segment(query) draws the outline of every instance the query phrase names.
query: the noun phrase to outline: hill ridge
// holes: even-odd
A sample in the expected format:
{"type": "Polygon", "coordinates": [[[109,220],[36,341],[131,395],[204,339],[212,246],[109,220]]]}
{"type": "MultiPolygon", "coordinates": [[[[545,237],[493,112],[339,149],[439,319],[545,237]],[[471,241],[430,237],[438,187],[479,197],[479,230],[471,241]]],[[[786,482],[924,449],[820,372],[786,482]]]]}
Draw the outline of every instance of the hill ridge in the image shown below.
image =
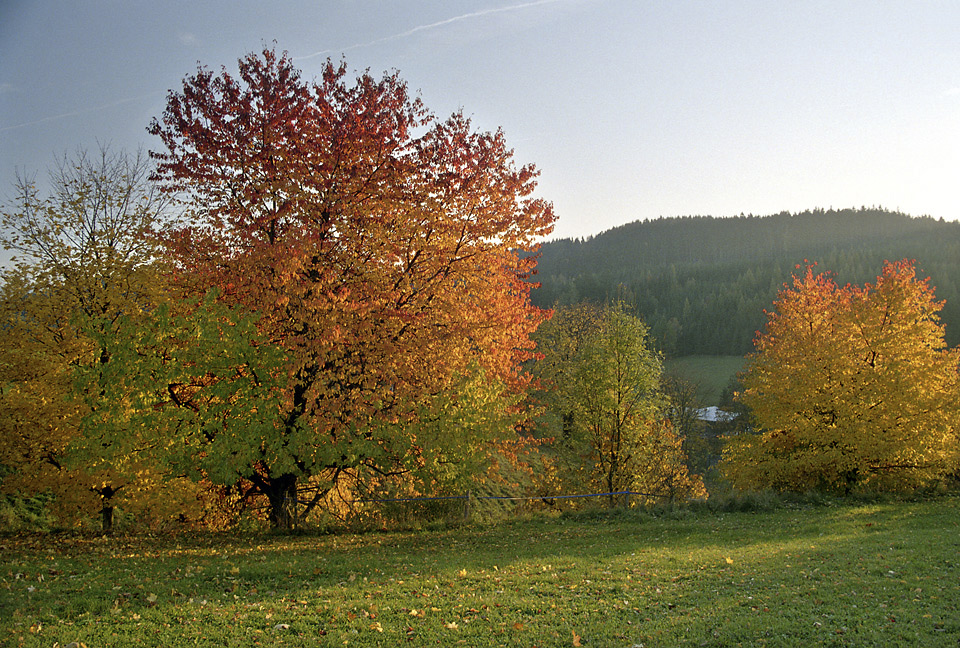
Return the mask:
{"type": "Polygon", "coordinates": [[[951,346],[960,341],[960,299],[960,222],[913,216],[876,207],[842,209],[814,209],[796,213],[783,212],[766,216],[743,215],[728,217],[698,216],[665,217],[628,223],[583,239],[559,239],[543,243],[536,279],[542,286],[534,291],[533,300],[543,308],[586,301],[600,302],[620,298],[632,305],[647,321],[660,347],[671,355],[742,354],[751,351],[754,334],[765,322],[764,309],[770,307],[776,295],[797,267],[809,262],[835,274],[840,283],[874,281],[885,260],[914,259],[922,277],[930,276],[938,298],[947,300],[942,316],[951,346]]]}

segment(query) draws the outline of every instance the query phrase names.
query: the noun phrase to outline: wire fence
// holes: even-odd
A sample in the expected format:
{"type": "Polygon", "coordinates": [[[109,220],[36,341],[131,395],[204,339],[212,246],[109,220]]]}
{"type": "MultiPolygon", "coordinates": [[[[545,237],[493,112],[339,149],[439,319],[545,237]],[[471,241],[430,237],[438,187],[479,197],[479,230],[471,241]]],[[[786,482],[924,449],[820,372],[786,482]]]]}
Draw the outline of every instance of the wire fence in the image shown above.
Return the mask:
{"type": "Polygon", "coordinates": [[[551,504],[556,500],[569,500],[591,498],[621,498],[621,505],[625,508],[629,507],[629,497],[638,496],[649,498],[669,498],[670,496],[662,493],[658,494],[628,490],[614,492],[594,493],[571,495],[508,496],[486,495],[476,495],[470,491],[462,495],[423,497],[375,498],[357,499],[356,503],[384,504],[406,502],[457,501],[465,501],[464,518],[469,520],[472,513],[472,501],[485,501],[540,502],[551,504]]]}
{"type": "MultiPolygon", "coordinates": [[[[370,504],[422,503],[428,507],[430,502],[464,502],[462,517],[467,521],[471,520],[475,511],[474,504],[482,501],[499,502],[539,502],[552,507],[559,501],[580,500],[592,498],[609,498],[612,505],[615,498],[621,498],[615,503],[624,508],[630,508],[630,498],[635,496],[654,500],[671,499],[673,495],[666,493],[653,493],[629,490],[580,494],[569,495],[565,494],[555,494],[523,496],[474,494],[471,490],[462,495],[402,497],[368,497],[349,500],[349,505],[370,504]]],[[[294,507],[288,511],[297,524],[305,522],[295,510],[301,506],[307,504],[308,500],[302,499],[298,496],[284,498],[288,505],[294,507]]],[[[272,505],[264,503],[259,506],[250,507],[260,511],[270,510],[272,505]]]]}
{"type": "Polygon", "coordinates": [[[357,499],[357,503],[378,503],[412,501],[471,500],[498,500],[521,501],[540,501],[564,499],[573,499],[599,497],[628,496],[641,496],[658,498],[669,496],[662,494],[656,494],[633,491],[614,492],[571,495],[563,495],[515,496],[474,495],[470,492],[464,495],[429,497],[414,497],[371,499],[357,499]]]}

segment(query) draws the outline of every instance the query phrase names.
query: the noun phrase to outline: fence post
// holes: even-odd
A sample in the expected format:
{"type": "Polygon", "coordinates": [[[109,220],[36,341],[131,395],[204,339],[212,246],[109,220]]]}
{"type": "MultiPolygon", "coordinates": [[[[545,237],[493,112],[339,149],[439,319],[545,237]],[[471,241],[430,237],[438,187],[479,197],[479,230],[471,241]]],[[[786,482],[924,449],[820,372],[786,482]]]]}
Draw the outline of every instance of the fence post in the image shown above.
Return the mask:
{"type": "Polygon", "coordinates": [[[465,516],[465,521],[469,522],[471,515],[472,491],[467,491],[466,497],[465,516]]]}

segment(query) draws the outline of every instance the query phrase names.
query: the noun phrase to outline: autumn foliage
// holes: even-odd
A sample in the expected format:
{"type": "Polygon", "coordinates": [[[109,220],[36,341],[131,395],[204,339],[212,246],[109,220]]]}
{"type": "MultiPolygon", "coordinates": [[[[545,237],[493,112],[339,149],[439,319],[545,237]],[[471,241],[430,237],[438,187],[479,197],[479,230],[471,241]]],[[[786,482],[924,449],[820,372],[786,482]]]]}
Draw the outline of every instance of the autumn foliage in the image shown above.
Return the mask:
{"type": "Polygon", "coordinates": [[[277,527],[296,527],[316,508],[381,492],[425,493],[506,477],[496,466],[522,467],[522,453],[531,443],[518,430],[530,416],[524,363],[535,355],[530,335],[549,314],[529,303],[538,240],[553,229],[552,205],[534,196],[537,170],[515,164],[502,132],[478,132],[462,113],[438,120],[395,74],[348,78],[346,65],[327,62],[318,80],[304,80],[287,55],[268,49],[240,60],[238,74],[200,68],[167,97],[166,109],[148,128],[163,146],[145,158],[65,161],[49,198],[23,180],[15,206],[3,209],[4,245],[26,255],[4,278],[0,338],[0,480],[6,490],[51,491],[59,504],[82,492],[88,500],[75,505],[92,515],[99,503],[107,531],[116,505],[158,511],[167,502],[193,523],[213,506],[228,510],[245,501],[265,504],[266,517],[277,527]]]}
{"type": "MultiPolygon", "coordinates": [[[[578,491],[588,484],[597,491],[608,493],[632,492],[642,494],[632,501],[659,504],[703,498],[707,495],[701,476],[689,473],[681,437],[667,419],[667,398],[661,389],[662,359],[649,345],[647,328],[638,317],[626,311],[623,304],[617,303],[602,308],[586,305],[561,309],[535,335],[544,357],[535,364],[541,384],[545,413],[541,420],[542,433],[551,436],[545,455],[546,474],[565,491],[578,491]]],[[[610,495],[608,503],[615,506],[624,500],[610,495]]]]}
{"type": "Polygon", "coordinates": [[[774,487],[784,489],[826,488],[845,492],[855,488],[909,488],[943,479],[958,469],[958,350],[946,348],[938,313],[943,303],[937,301],[928,280],[918,279],[912,261],[887,263],[874,284],[839,287],[827,273],[815,273],[812,265],[781,292],[746,370],[741,400],[752,409],[758,433],[739,435],[726,448],[724,462],[727,476],[740,488],[774,487]]]}
{"type": "MultiPolygon", "coordinates": [[[[222,527],[246,504],[277,528],[296,528],[317,510],[342,512],[368,497],[459,493],[492,484],[519,490],[539,445],[540,482],[566,491],[641,492],[652,502],[705,498],[704,480],[689,471],[681,434],[668,420],[660,355],[650,347],[647,326],[621,304],[561,309],[555,318],[530,302],[538,241],[553,230],[553,206],[535,196],[537,169],[516,163],[502,132],[479,132],[461,112],[440,120],[396,75],[349,77],[345,64],[325,63],[319,79],[305,80],[287,55],[267,49],[240,59],[238,73],[200,68],[167,97],[165,111],[148,126],[161,145],[151,158],[84,154],[60,166],[49,197],[24,180],[12,207],[3,207],[1,242],[21,255],[0,286],[0,488],[5,495],[42,493],[68,516],[99,516],[108,532],[117,506],[146,518],[222,527]]],[[[887,264],[874,285],[841,287],[811,267],[781,292],[749,363],[741,398],[755,416],[756,432],[733,437],[724,452],[724,472],[737,488],[906,488],[946,479],[958,472],[958,351],[946,348],[932,287],[904,261],[887,264]]]]}
{"type": "Polygon", "coordinates": [[[9,494],[44,494],[52,499],[51,510],[67,523],[82,517],[81,512],[100,515],[103,530],[109,531],[118,504],[145,520],[187,512],[196,495],[195,484],[171,476],[152,449],[152,441],[116,421],[108,437],[95,421],[116,408],[97,388],[78,394],[76,380],[80,372],[92,377],[95,384],[118,368],[104,342],[126,334],[124,322],[136,321],[162,299],[160,275],[154,266],[156,250],[148,233],[169,205],[149,180],[152,167],[145,154],[130,155],[103,148],[96,152],[83,151],[58,159],[48,178],[49,191],[41,191],[31,179],[20,178],[15,199],[3,209],[1,242],[15,254],[12,266],[4,270],[0,298],[0,466],[10,473],[2,476],[2,490],[9,494]]]}
{"type": "MultiPolygon", "coordinates": [[[[313,495],[334,487],[339,477],[366,469],[377,475],[405,472],[403,458],[430,451],[400,428],[455,396],[453,385],[479,374],[496,394],[521,393],[528,380],[519,367],[534,352],[529,337],[547,314],[529,303],[535,241],[551,230],[554,217],[550,205],[532,196],[537,173],[532,166],[516,167],[502,133],[478,133],[462,114],[436,120],[394,73],[378,80],[366,73],[350,83],[344,65],[327,64],[319,81],[304,81],[288,57],[269,50],[240,60],[239,77],[202,68],[168,96],[166,111],[149,128],[166,146],[157,156],[159,181],[188,198],[184,220],[164,232],[163,240],[173,267],[170,282],[179,293],[195,300],[215,286],[220,304],[256,317],[257,344],[282,350],[282,362],[260,366],[245,364],[244,376],[273,376],[279,396],[263,446],[283,445],[286,455],[281,461],[266,454],[234,471],[271,498],[273,523],[292,525],[304,511],[283,508],[314,480],[313,495]]],[[[216,435],[208,432],[208,453],[243,429],[245,416],[239,409],[216,435]]],[[[522,407],[514,406],[514,422],[523,420],[522,407]]]]}

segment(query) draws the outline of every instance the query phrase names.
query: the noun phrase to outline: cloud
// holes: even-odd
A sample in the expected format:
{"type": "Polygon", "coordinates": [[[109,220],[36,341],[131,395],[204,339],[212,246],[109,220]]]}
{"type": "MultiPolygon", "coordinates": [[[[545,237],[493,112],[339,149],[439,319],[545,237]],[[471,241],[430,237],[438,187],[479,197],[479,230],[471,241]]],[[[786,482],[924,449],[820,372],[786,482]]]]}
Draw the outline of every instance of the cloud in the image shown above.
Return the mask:
{"type": "Polygon", "coordinates": [[[5,83],[0,83],[0,94],[5,94],[17,92],[18,89],[11,83],[3,82],[5,83]]]}
{"type": "Polygon", "coordinates": [[[182,32],[178,34],[178,38],[181,44],[188,46],[193,46],[199,44],[199,40],[197,36],[190,32],[182,32]]]}
{"type": "Polygon", "coordinates": [[[294,57],[295,60],[304,60],[323,55],[328,55],[341,51],[345,52],[351,50],[375,45],[408,37],[418,33],[435,29],[456,23],[496,14],[517,11],[531,7],[556,3],[564,0],[535,0],[509,6],[482,10],[468,13],[432,23],[421,25],[399,33],[362,43],[353,44],[340,50],[325,49],[300,57],[294,57]]]}

